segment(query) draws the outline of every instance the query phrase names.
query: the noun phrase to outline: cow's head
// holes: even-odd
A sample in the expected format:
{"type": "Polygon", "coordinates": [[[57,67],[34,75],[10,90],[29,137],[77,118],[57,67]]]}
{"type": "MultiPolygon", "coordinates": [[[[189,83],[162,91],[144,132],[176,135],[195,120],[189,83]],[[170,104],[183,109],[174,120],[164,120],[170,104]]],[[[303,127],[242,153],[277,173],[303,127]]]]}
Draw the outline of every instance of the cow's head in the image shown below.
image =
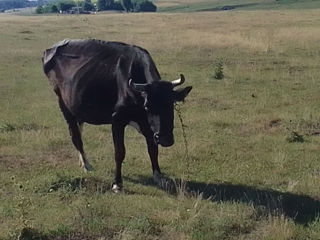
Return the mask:
{"type": "Polygon", "coordinates": [[[149,124],[154,134],[154,141],[162,146],[167,147],[173,145],[174,141],[173,133],[174,117],[174,103],[179,101],[183,101],[190,91],[191,91],[192,87],[190,86],[180,89],[174,90],[175,87],[184,83],[185,79],[182,73],[180,79],[175,80],[171,82],[165,81],[156,81],[151,83],[141,84],[134,83],[130,79],[129,84],[135,91],[139,92],[144,99],[144,104],[143,106],[147,114],[149,124]]]}

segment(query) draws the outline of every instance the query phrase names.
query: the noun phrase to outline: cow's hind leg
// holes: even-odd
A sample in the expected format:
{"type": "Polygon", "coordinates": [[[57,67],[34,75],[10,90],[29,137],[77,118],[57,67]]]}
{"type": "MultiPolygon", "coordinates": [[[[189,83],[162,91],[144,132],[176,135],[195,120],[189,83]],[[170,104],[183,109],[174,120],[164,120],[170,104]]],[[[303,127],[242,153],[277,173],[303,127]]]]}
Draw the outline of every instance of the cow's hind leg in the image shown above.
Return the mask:
{"type": "Polygon", "coordinates": [[[91,171],[92,167],[86,157],[86,155],[83,148],[83,144],[81,135],[83,124],[83,123],[77,121],[76,119],[65,106],[61,98],[59,98],[59,105],[67,122],[69,126],[69,130],[72,141],[76,149],[78,150],[79,154],[79,162],[80,166],[85,170],[83,171],[91,171]]]}
{"type": "Polygon", "coordinates": [[[86,171],[91,171],[92,169],[92,167],[87,158],[83,148],[82,135],[83,123],[78,123],[78,133],[76,133],[77,130],[75,128],[75,133],[74,131],[70,130],[70,134],[72,137],[72,139],[73,143],[76,147],[79,153],[79,165],[86,171]],[[75,136],[75,140],[73,137],[73,136],[75,136]]]}

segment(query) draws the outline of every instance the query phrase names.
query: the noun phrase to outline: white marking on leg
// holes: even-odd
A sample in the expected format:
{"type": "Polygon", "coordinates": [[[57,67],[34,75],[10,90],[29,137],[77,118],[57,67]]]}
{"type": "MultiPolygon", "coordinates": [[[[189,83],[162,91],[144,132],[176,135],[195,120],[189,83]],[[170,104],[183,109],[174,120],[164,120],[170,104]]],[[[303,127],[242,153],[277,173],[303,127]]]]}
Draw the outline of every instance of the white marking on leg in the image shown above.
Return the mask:
{"type": "Polygon", "coordinates": [[[83,154],[82,155],[79,151],[79,163],[80,167],[82,167],[86,173],[86,171],[92,171],[93,169],[91,165],[87,159],[85,153],[83,154]]]}
{"type": "MultiPolygon", "coordinates": [[[[83,168],[85,172],[90,171],[94,170],[93,169],[88,160],[87,159],[86,155],[85,153],[81,154],[79,151],[79,163],[80,167],[82,167],[83,168]]],[[[80,133],[80,137],[82,136],[83,126],[83,124],[78,124],[78,128],[80,133]]]]}
{"type": "Polygon", "coordinates": [[[112,186],[112,190],[114,193],[118,193],[122,192],[122,187],[123,189],[122,185],[119,185],[115,183],[114,182],[112,186]]]}

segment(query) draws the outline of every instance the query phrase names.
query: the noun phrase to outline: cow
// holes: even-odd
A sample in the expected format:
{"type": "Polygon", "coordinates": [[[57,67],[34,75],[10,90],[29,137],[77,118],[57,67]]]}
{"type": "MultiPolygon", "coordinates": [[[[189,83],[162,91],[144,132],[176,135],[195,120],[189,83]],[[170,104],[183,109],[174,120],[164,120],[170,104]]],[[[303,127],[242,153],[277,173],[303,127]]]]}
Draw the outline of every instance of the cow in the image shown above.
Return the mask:
{"type": "Polygon", "coordinates": [[[45,51],[42,59],[44,72],[52,86],[58,98],[59,106],[68,125],[72,142],[79,153],[79,164],[86,171],[93,170],[84,151],[81,135],[84,123],[97,125],[104,124],[111,124],[114,147],[115,169],[115,177],[111,188],[115,192],[120,192],[123,187],[121,168],[125,157],[124,130],[127,125],[133,125],[145,138],[150,159],[155,183],[161,184],[162,176],[158,162],[158,145],[168,147],[174,144],[173,130],[174,126],[174,102],[183,101],[193,87],[191,86],[175,90],[174,88],[184,83],[185,77],[181,74],[179,79],[170,82],[162,80],[153,60],[147,50],[140,47],[119,42],[110,42],[94,39],[66,39],[55,44],[45,51]]]}

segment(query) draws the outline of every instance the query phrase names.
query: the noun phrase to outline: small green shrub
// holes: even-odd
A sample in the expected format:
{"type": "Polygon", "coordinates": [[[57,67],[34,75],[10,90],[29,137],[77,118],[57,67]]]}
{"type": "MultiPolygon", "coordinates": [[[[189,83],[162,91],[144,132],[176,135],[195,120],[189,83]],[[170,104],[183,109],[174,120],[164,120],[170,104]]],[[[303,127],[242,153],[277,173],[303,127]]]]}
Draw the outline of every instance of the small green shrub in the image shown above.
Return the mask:
{"type": "Polygon", "coordinates": [[[215,64],[214,67],[214,73],[213,78],[218,80],[222,80],[224,77],[224,73],[223,71],[224,67],[223,69],[224,61],[222,59],[218,59],[215,64]]]}
{"type": "Polygon", "coordinates": [[[13,125],[8,123],[3,123],[5,124],[0,124],[0,133],[3,132],[10,132],[15,130],[16,129],[13,125]]]}

